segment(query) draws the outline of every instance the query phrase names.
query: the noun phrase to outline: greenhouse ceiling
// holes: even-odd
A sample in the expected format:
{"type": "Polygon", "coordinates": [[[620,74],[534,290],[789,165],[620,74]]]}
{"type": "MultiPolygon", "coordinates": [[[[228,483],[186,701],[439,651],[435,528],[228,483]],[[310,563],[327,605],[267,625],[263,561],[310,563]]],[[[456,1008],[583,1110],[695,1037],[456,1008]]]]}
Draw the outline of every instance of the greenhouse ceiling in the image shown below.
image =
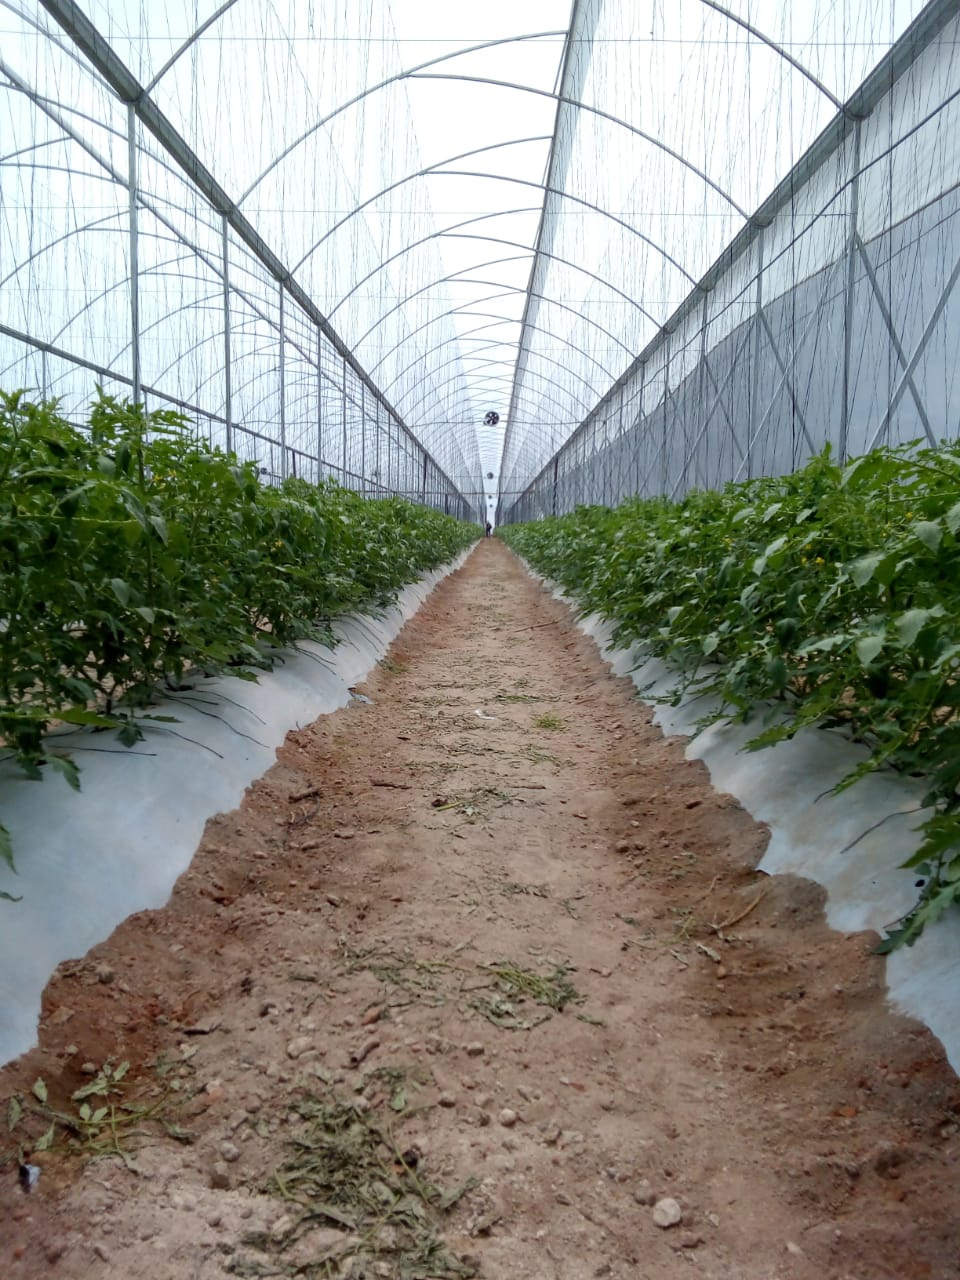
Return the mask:
{"type": "MultiPolygon", "coordinates": [[[[357,381],[362,397],[381,397],[464,494],[515,492],[531,479],[665,323],[706,270],[923,8],[921,0],[547,0],[489,0],[481,6],[424,0],[94,0],[0,0],[2,41],[0,302],[6,340],[42,339],[45,354],[66,353],[93,369],[115,369],[130,356],[129,303],[120,282],[133,276],[138,379],[174,378],[181,401],[223,417],[223,402],[266,433],[277,326],[266,300],[271,276],[279,282],[280,401],[285,433],[297,433],[297,399],[284,383],[283,345],[314,342],[283,307],[294,299],[357,381]],[[250,309],[228,337],[253,370],[248,381],[221,388],[224,336],[217,309],[232,288],[250,309]],[[137,243],[118,236],[132,200],[151,213],[137,243]],[[262,256],[263,276],[227,254],[237,237],[262,256]]],[[[60,360],[43,388],[61,394],[67,376],[60,360]]],[[[1,361],[4,387],[18,367],[13,355],[1,361]]],[[[343,389],[344,474],[348,413],[343,389]]]]}

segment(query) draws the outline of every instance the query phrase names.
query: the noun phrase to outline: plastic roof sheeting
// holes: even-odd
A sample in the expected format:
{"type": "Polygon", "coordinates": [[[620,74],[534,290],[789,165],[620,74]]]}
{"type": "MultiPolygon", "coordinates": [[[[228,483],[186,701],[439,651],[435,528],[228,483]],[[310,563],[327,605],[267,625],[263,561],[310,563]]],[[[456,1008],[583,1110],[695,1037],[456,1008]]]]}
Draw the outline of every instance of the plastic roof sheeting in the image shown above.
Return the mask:
{"type": "MultiPolygon", "coordinates": [[[[78,7],[337,333],[406,424],[464,493],[520,489],[570,435],[922,8],[921,0],[675,0],[490,1],[481,7],[417,0],[165,0],[87,0],[78,7]]],[[[125,360],[128,191],[128,105],[102,83],[56,18],[72,5],[3,0],[0,124],[18,138],[0,162],[4,223],[0,241],[0,320],[107,367],[125,360]]],[[[141,239],[140,286],[145,376],[174,380],[187,400],[207,398],[218,412],[222,282],[212,268],[223,248],[220,220],[148,130],[141,127],[138,178],[153,210],[141,239]],[[198,253],[183,254],[179,233],[198,253]]],[[[276,367],[276,321],[254,300],[232,338],[248,360],[249,377],[235,390],[245,417],[270,414],[262,393],[276,367]]],[[[310,326],[288,315],[279,343],[312,350],[310,326]]],[[[245,279],[241,263],[235,285],[262,300],[270,281],[245,279]]],[[[286,429],[299,431],[296,395],[286,429]]]]}

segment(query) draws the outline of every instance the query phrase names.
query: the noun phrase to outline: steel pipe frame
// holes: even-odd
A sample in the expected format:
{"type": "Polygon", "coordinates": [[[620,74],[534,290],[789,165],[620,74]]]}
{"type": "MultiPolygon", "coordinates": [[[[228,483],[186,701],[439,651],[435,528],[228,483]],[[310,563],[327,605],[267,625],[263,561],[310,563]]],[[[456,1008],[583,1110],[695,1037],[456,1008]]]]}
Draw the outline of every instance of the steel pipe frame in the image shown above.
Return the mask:
{"type": "MultiPolygon", "coordinates": [[[[410,434],[394,408],[383,399],[382,394],[327,320],[231,199],[193,150],[173,127],[125,64],[73,0],[38,0],[85,56],[120,101],[133,109],[138,118],[185,173],[192,184],[215,210],[228,220],[235,233],[260,260],[274,278],[319,329],[370,392],[373,399],[395,418],[401,431],[410,434]]],[[[89,152],[89,145],[70,131],[79,145],[89,152]]],[[[61,128],[70,128],[61,119],[61,128]]]]}
{"type": "Polygon", "coordinates": [[[676,259],[655,241],[624,220],[595,204],[569,192],[527,179],[521,179],[508,175],[482,171],[447,170],[439,167],[473,155],[515,143],[511,142],[472,150],[443,160],[408,175],[384,188],[360,203],[325,233],[296,264],[292,270],[297,272],[328,239],[371,204],[408,182],[425,177],[468,177],[509,183],[541,190],[547,195],[554,195],[571,201],[610,220],[645,243],[671,265],[690,284],[695,287],[697,282],[676,259]]]}
{"type": "MultiPolygon", "coordinates": [[[[762,205],[748,225],[732,241],[668,321],[624,374],[619,377],[567,444],[571,442],[646,362],[680,325],[703,292],[710,290],[777,214],[821,165],[839,150],[846,138],[882,99],[892,83],[906,70],[956,14],[955,0],[932,0],[849,99],[845,110],[839,113],[762,205]]],[[[846,189],[858,182],[863,173],[884,160],[960,95],[960,90],[953,92],[862,168],[857,164],[854,173],[781,249],[774,262],[792,249],[846,189]]],[[[896,402],[890,405],[873,434],[868,447],[873,446],[887,428],[894,409],[908,389],[914,368],[922,356],[922,350],[907,364],[908,379],[902,377],[895,392],[896,402]]],[[[922,344],[924,348],[955,283],[953,279],[939,299],[940,312],[932,318],[922,344]]],[[[750,435],[748,453],[753,447],[769,415],[769,408],[757,430],[750,435]]],[[[849,262],[849,253],[856,251],[852,233],[849,248],[833,266],[849,262]]],[[[532,489],[551,466],[550,458],[528,487],[532,489]]],[[[777,394],[785,383],[782,375],[777,394]]],[[[743,461],[736,475],[742,474],[743,461]]]]}
{"type": "MultiPolygon", "coordinates": [[[[417,410],[422,402],[423,397],[411,406],[405,406],[405,414],[412,417],[415,416],[417,410]]],[[[546,374],[538,374],[532,371],[530,375],[549,385],[554,385],[553,380],[549,378],[546,374]]],[[[496,365],[502,368],[510,362],[504,361],[485,360],[483,364],[496,365]]],[[[586,401],[578,400],[579,404],[586,404],[586,401]]],[[[567,389],[567,393],[572,396],[572,392],[567,389]]],[[[400,403],[403,403],[402,398],[400,403]]]]}
{"type": "MultiPolygon", "coordinates": [[[[547,296],[537,294],[536,296],[549,305],[558,307],[575,315],[580,319],[593,326],[631,356],[633,355],[632,349],[599,323],[576,309],[547,296]]],[[[505,286],[501,292],[473,300],[460,306],[472,306],[495,300],[500,297],[513,296],[517,294],[527,295],[527,290],[518,286],[510,287],[505,286]]],[[[383,321],[379,321],[356,342],[358,348],[383,321]]],[[[433,282],[427,288],[434,288],[437,284],[446,283],[449,278],[433,282]]],[[[460,309],[456,308],[440,314],[440,316],[454,314],[460,309]]],[[[469,283],[496,284],[492,281],[469,281],[469,283]]],[[[404,344],[406,338],[398,346],[404,344]]],[[[398,348],[394,347],[390,354],[398,348]]],[[[394,311],[400,309],[399,305],[394,311]]]]}

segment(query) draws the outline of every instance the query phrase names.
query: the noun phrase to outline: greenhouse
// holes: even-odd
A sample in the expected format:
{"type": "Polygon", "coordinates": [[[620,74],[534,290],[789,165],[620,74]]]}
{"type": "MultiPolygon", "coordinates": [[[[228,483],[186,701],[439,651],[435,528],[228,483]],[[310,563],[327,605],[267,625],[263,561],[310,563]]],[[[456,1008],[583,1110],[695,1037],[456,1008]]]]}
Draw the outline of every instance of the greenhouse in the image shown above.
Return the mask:
{"type": "Polygon", "coordinates": [[[0,1275],[203,1280],[234,1275],[339,1280],[585,1280],[590,1277],[894,1280],[957,1274],[960,1149],[960,368],[960,10],[955,0],[492,0],[480,7],[423,0],[0,0],[0,1275]]]}

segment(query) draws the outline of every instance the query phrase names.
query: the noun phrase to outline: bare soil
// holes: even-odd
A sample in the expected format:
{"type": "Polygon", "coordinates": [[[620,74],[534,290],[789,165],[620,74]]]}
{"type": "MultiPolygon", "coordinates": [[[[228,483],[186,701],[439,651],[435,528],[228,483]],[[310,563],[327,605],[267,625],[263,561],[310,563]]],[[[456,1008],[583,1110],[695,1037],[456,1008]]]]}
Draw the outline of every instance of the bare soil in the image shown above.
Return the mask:
{"type": "Polygon", "coordinates": [[[960,1276],[960,1088],[932,1034],[889,1010],[873,935],[839,935],[824,925],[821,890],[808,881],[756,872],[767,834],[651,724],[649,713],[556,603],[494,538],[436,590],[350,707],[293,733],[237,811],[214,818],[165,910],[134,915],[84,959],[61,966],[46,990],[39,1047],[0,1072],[0,1131],[12,1096],[25,1108],[4,1144],[0,1184],[0,1277],[76,1280],[208,1280],[223,1276],[557,1278],[699,1276],[716,1280],[906,1280],[960,1276]],[[73,1093],[123,1061],[131,1068],[110,1094],[93,1093],[86,1122],[73,1093]],[[21,1157],[42,1171],[29,1194],[17,1182],[21,1157]],[[53,1122],[51,1149],[32,1153],[53,1122]],[[30,1091],[43,1078],[46,1103],[30,1091]]]}

